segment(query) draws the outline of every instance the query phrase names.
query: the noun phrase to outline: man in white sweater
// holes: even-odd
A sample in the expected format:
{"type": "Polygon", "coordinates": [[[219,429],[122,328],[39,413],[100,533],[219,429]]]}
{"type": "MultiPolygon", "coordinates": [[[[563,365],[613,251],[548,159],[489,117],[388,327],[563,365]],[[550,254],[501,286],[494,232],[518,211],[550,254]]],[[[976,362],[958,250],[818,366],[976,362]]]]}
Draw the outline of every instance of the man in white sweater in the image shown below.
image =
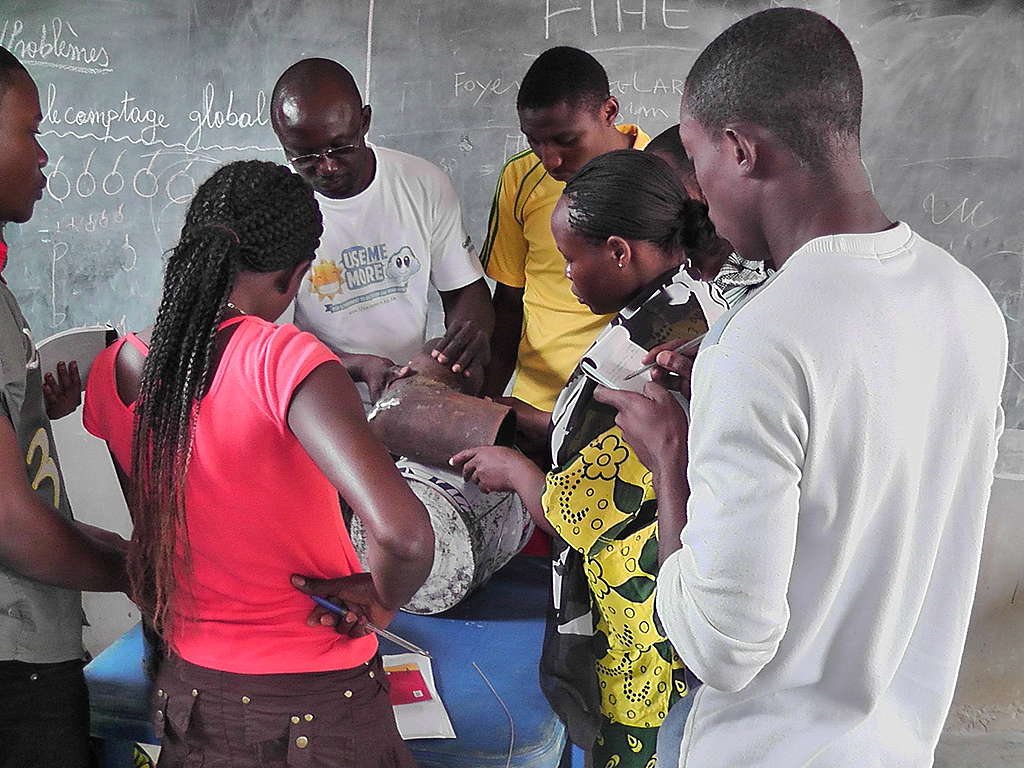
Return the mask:
{"type": "MultiPolygon", "coordinates": [[[[1006,326],[989,292],[966,267],[902,223],[890,223],[873,197],[860,158],[861,75],[852,48],[842,32],[822,16],[798,9],[774,9],[750,16],[727,29],[700,55],[685,83],[680,132],[719,230],[745,258],[770,259],[777,271],[761,291],[723,316],[706,338],[693,366],[690,423],[667,391],[652,383],[644,395],[604,390],[598,397],[620,408],[620,425],[656,478],[662,563],[656,598],[660,620],[688,667],[703,680],[685,727],[678,765],[705,768],[819,766],[928,767],[952,698],[973,600],[1002,413],[999,402],[1007,355],[1006,326]]],[[[663,352],[664,367],[688,375],[690,361],[663,352]]]]}

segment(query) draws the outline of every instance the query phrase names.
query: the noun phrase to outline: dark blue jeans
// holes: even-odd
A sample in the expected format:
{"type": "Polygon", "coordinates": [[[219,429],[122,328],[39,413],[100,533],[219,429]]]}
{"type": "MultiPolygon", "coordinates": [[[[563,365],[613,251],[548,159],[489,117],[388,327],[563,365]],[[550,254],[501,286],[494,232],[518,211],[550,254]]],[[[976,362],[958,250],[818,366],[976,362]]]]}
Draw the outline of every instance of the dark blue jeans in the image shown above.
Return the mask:
{"type": "Polygon", "coordinates": [[[65,768],[94,768],[95,764],[89,740],[89,714],[88,695],[81,659],[52,664],[32,664],[15,661],[0,661],[0,768],[40,768],[54,766],[65,768]]]}

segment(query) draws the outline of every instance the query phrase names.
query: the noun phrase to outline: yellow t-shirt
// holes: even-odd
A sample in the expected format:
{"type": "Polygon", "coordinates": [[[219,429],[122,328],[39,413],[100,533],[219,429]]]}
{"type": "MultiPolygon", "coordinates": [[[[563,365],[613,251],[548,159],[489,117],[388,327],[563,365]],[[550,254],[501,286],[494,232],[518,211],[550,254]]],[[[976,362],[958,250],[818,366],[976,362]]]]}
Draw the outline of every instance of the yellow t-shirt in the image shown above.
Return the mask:
{"type": "MultiPolygon", "coordinates": [[[[550,219],[565,184],[552,178],[544,169],[537,155],[528,150],[509,159],[500,175],[490,213],[487,236],[481,255],[486,274],[498,282],[514,288],[524,288],[524,322],[512,395],[538,408],[549,411],[582,355],[614,315],[595,315],[571,293],[570,284],[564,273],[564,260],[556,246],[551,232],[550,219]]],[[[617,125],[618,130],[633,137],[633,148],[642,150],[651,139],[638,125],[617,125]]]]}

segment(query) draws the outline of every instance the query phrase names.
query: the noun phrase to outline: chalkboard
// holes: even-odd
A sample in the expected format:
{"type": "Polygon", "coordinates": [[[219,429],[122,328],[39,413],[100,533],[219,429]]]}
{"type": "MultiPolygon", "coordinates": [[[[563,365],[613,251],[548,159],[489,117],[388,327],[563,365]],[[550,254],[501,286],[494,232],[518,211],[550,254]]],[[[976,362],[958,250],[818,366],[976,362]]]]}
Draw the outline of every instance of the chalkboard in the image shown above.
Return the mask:
{"type": "MultiPolygon", "coordinates": [[[[31,223],[7,228],[13,256],[7,274],[39,336],[74,325],[110,322],[121,328],[136,328],[150,321],[158,297],[163,252],[174,244],[190,194],[219,164],[243,157],[283,160],[269,124],[268,99],[277,74],[300,57],[319,55],[338,59],[352,70],[374,112],[371,140],[425,157],[449,172],[462,201],[469,231],[480,242],[498,170],[507,157],[524,147],[514,107],[517,83],[535,55],[554,44],[570,44],[590,50],[605,64],[626,121],[639,123],[652,135],[676,121],[682,81],[699,50],[722,29],[748,13],[777,3],[678,0],[294,0],[2,0],[0,42],[23,60],[39,84],[43,109],[42,142],[50,154],[48,189],[31,223]]],[[[831,0],[803,4],[836,20],[853,40],[865,74],[864,160],[884,209],[952,252],[988,285],[1006,317],[1012,342],[1004,400],[1008,427],[1024,428],[1024,192],[1021,137],[1024,124],[1024,11],[1013,3],[936,0],[831,0]]]]}

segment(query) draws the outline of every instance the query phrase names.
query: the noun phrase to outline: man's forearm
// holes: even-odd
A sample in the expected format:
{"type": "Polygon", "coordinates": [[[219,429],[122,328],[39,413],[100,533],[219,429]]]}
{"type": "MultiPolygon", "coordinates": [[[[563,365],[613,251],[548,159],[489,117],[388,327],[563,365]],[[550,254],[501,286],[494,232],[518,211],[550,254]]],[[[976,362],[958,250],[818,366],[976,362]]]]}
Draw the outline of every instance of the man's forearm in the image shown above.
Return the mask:
{"type": "Polygon", "coordinates": [[[492,397],[499,397],[503,395],[514,372],[517,358],[518,342],[518,332],[514,342],[505,337],[509,335],[500,330],[496,329],[492,337],[491,346],[491,359],[485,370],[485,379],[483,389],[483,394],[492,397]]]}
{"type": "Polygon", "coordinates": [[[527,404],[524,408],[515,408],[517,419],[517,429],[522,437],[532,446],[536,446],[542,449],[546,447],[548,434],[551,422],[551,413],[532,407],[527,404]]]}
{"type": "Polygon", "coordinates": [[[462,288],[442,295],[445,314],[446,327],[453,327],[462,323],[468,323],[490,337],[495,327],[495,318],[489,290],[485,281],[481,279],[462,288]]]}
{"type": "Polygon", "coordinates": [[[510,312],[500,312],[496,315],[497,323],[491,338],[491,350],[490,361],[485,371],[484,394],[493,397],[502,396],[514,372],[517,360],[519,343],[522,335],[522,313],[521,308],[518,314],[510,312]]]}
{"type": "Polygon", "coordinates": [[[686,472],[685,462],[670,459],[662,466],[654,470],[654,482],[658,505],[658,556],[660,565],[673,553],[681,548],[680,535],[687,522],[687,505],[690,493],[686,472]]]}
{"type": "Polygon", "coordinates": [[[63,588],[103,592],[127,590],[124,552],[119,548],[94,538],[73,523],[62,518],[52,509],[33,497],[29,497],[30,501],[23,505],[14,504],[3,511],[0,532],[0,561],[4,566],[31,579],[63,588]]]}
{"type": "Polygon", "coordinates": [[[75,524],[77,528],[91,538],[102,544],[112,547],[126,554],[131,546],[130,542],[126,540],[118,533],[76,520],[75,524]]]}

